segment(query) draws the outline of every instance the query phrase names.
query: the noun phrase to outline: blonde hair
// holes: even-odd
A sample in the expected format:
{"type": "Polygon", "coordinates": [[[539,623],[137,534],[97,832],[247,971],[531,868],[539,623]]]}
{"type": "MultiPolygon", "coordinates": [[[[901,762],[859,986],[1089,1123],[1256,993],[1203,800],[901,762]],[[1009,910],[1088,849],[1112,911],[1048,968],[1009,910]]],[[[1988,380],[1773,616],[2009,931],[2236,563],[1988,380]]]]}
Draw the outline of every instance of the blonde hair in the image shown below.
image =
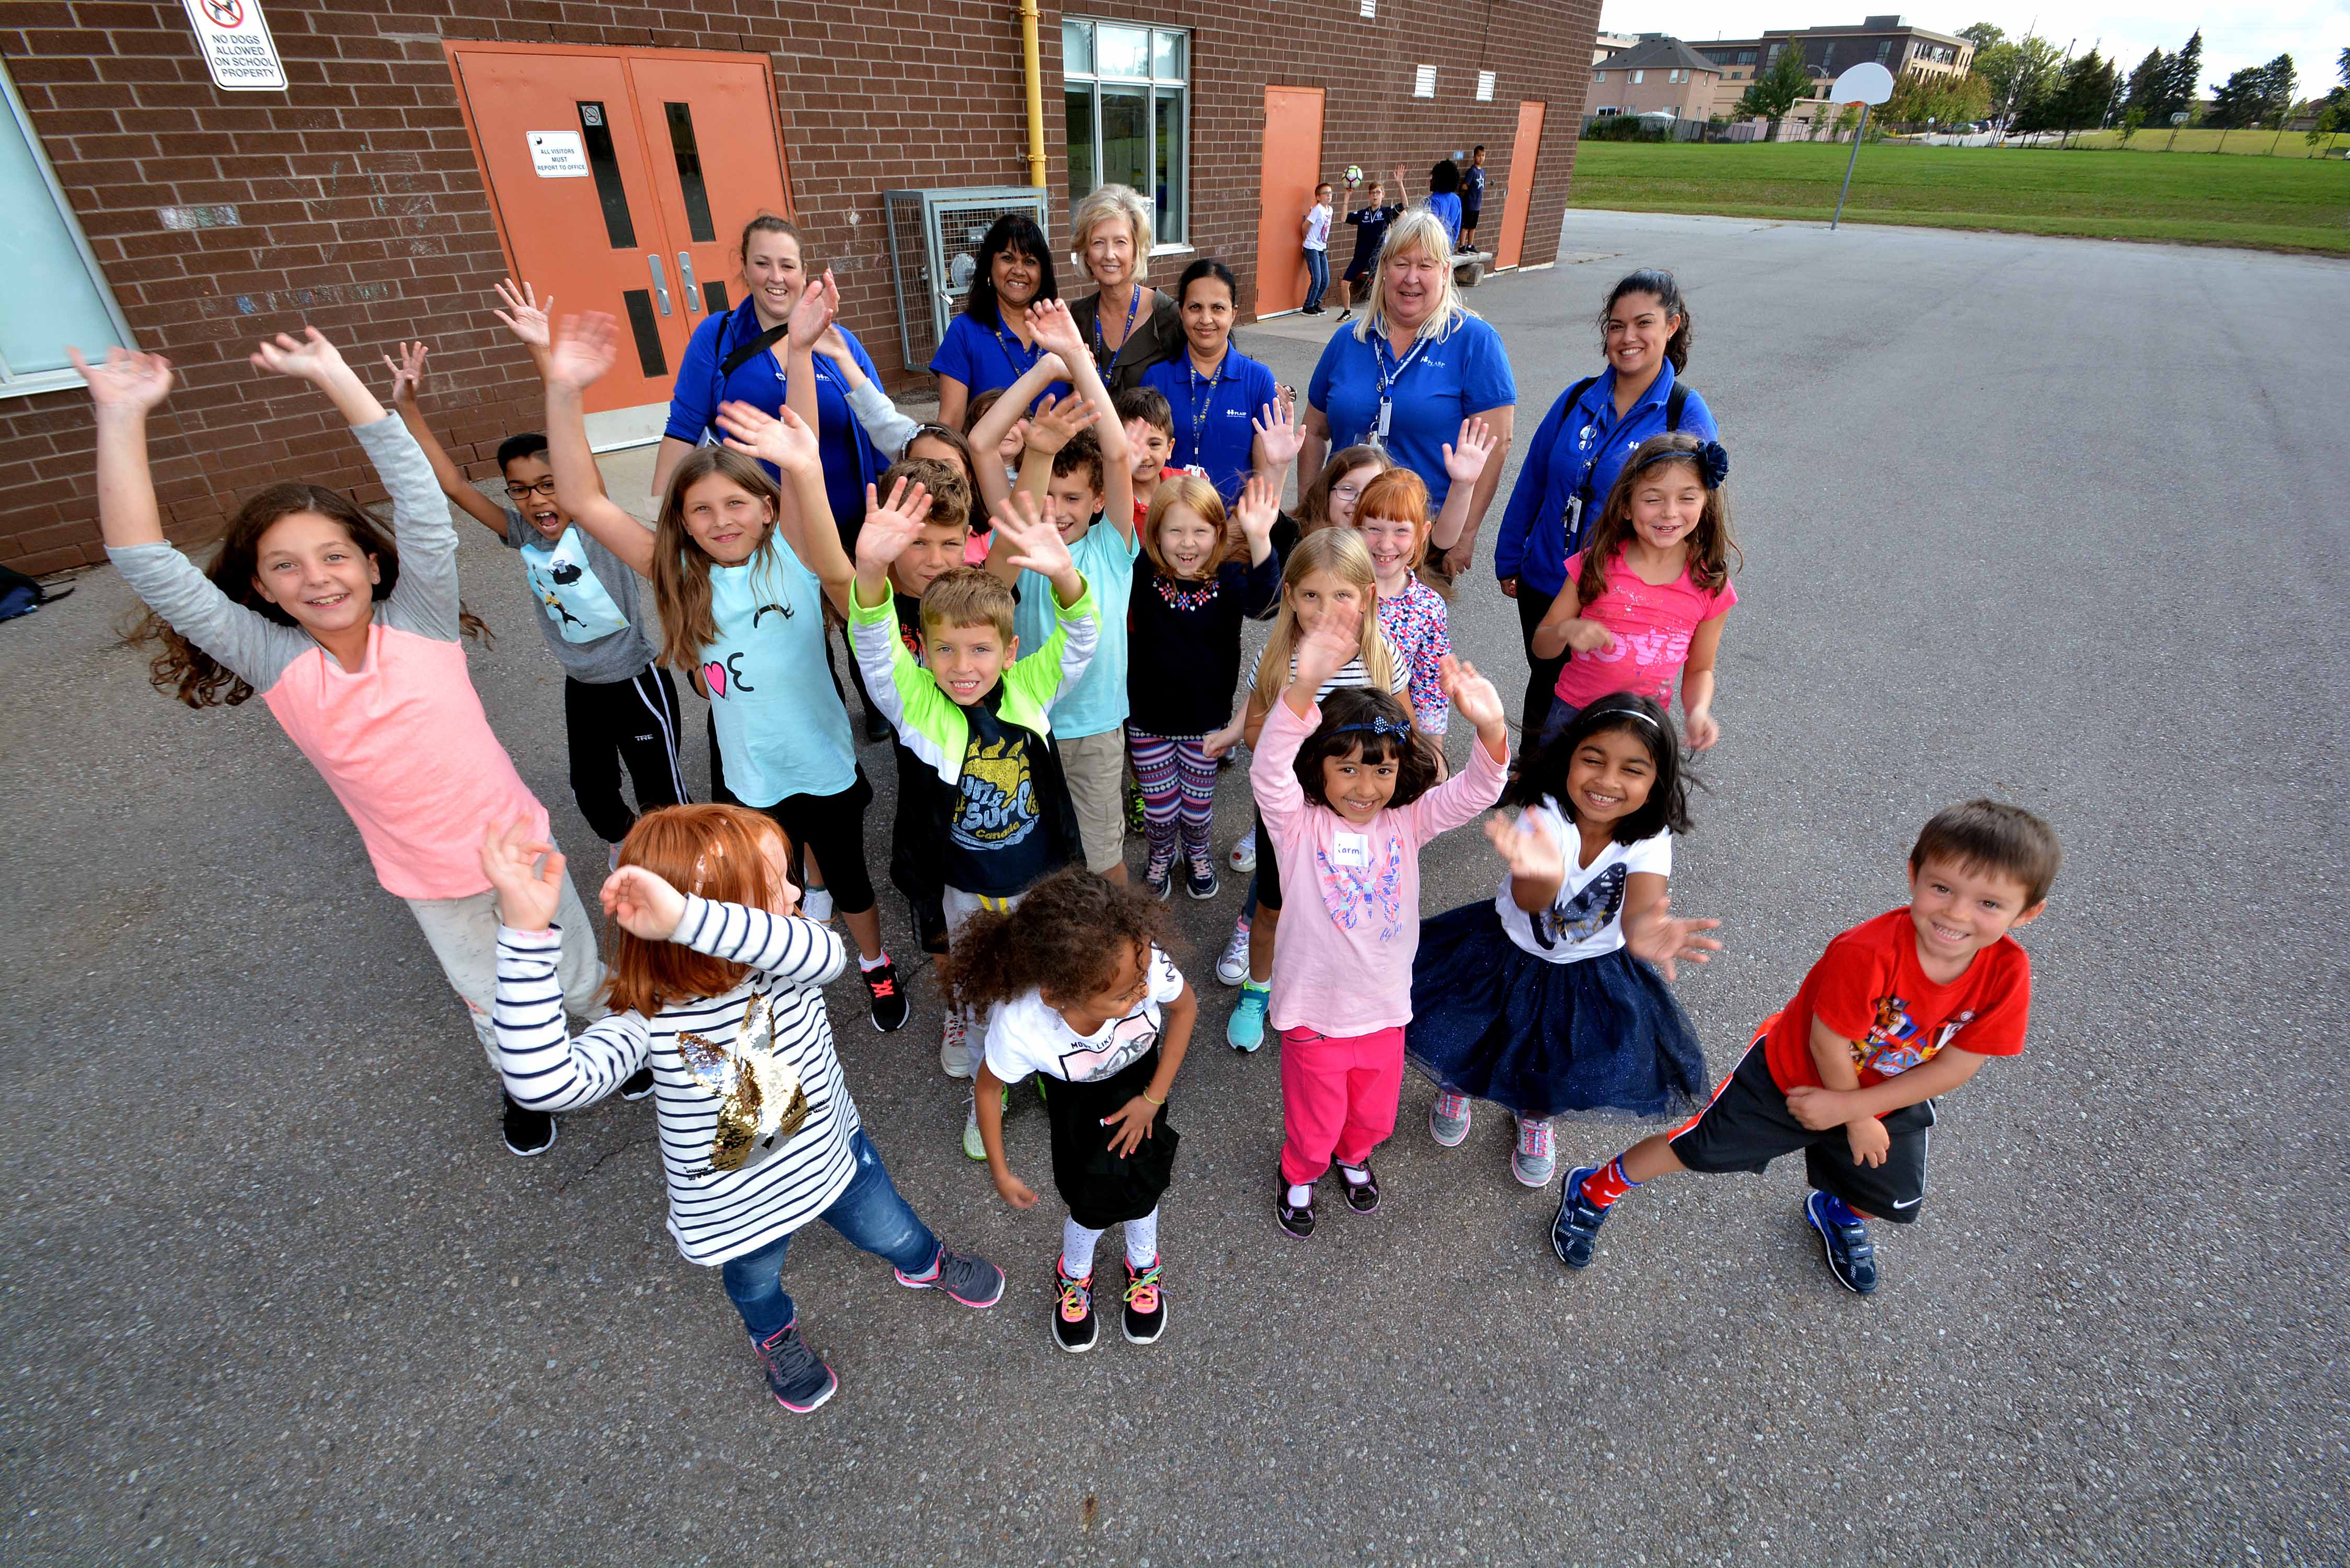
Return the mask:
{"type": "Polygon", "coordinates": [[[1454,251],[1442,220],[1424,206],[1415,206],[1396,220],[1387,232],[1377,263],[1378,280],[1373,309],[1355,324],[1352,331],[1358,341],[1368,341],[1373,332],[1386,333],[1388,262],[1398,255],[1423,252],[1438,263],[1439,285],[1435,304],[1415,335],[1420,339],[1442,343],[1462,321],[1477,315],[1461,302],[1453,274],[1454,251]]]}
{"type": "Polygon", "coordinates": [[[1135,248],[1132,279],[1139,284],[1143,280],[1155,239],[1150,206],[1133,188],[1121,184],[1107,184],[1096,188],[1076,204],[1072,213],[1071,227],[1075,265],[1090,280],[1093,275],[1086,254],[1091,233],[1101,223],[1117,217],[1128,225],[1135,248]]]}
{"type": "Polygon", "coordinates": [[[1246,551],[1245,539],[1212,483],[1199,474],[1186,471],[1162,481],[1150,504],[1139,535],[1142,545],[1156,571],[1171,580],[1186,581],[1171,567],[1162,551],[1159,536],[1165,519],[1180,505],[1196,514],[1219,533],[1219,546],[1207,563],[1204,578],[1212,578],[1223,563],[1246,551]]]}
{"type": "Polygon", "coordinates": [[[1299,637],[1294,601],[1295,591],[1309,575],[1326,573],[1357,589],[1363,607],[1358,650],[1369,685],[1381,691],[1393,691],[1397,688],[1395,658],[1379,628],[1376,577],[1368,550],[1354,529],[1325,528],[1299,539],[1284,567],[1282,597],[1270,636],[1258,664],[1248,704],[1251,716],[1267,714],[1290,680],[1292,659],[1299,637]]]}
{"type": "Polygon", "coordinates": [[[1011,587],[984,569],[958,566],[940,574],[926,589],[920,600],[920,618],[926,635],[931,628],[991,626],[1009,646],[1014,635],[1015,601],[1011,587]]]}
{"type": "Polygon", "coordinates": [[[719,476],[767,504],[768,516],[764,535],[743,565],[772,566],[782,492],[756,460],[723,447],[701,447],[689,453],[673,472],[658,515],[651,576],[663,637],[662,662],[680,670],[692,670],[700,661],[701,650],[717,640],[710,571],[714,563],[683,524],[686,490],[705,478],[719,476]]]}

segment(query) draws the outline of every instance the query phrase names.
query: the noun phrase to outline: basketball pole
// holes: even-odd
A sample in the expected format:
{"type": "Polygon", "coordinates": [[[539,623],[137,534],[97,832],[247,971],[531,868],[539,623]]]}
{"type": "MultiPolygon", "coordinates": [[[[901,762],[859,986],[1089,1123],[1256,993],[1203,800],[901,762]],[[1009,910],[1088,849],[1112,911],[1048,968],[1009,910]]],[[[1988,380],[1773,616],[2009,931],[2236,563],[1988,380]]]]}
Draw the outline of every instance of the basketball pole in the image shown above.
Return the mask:
{"type": "Polygon", "coordinates": [[[1840,223],[1841,213],[1846,201],[1859,146],[1864,138],[1871,105],[1865,101],[1861,104],[1861,115],[1856,130],[1853,147],[1831,228],[1834,233],[1840,223]]]}

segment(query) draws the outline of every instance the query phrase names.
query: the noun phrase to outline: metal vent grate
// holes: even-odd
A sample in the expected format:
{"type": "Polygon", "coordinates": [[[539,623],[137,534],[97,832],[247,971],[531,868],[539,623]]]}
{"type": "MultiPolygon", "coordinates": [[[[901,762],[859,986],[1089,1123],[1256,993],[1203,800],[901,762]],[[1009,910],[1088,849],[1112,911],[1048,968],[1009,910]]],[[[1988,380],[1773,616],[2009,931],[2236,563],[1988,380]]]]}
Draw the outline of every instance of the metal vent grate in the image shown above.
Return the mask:
{"type": "Polygon", "coordinates": [[[1050,235],[1046,192],[1028,187],[993,187],[975,189],[886,192],[882,194],[904,365],[917,371],[930,363],[953,315],[961,309],[974,272],[976,253],[988,229],[1006,213],[1024,213],[1050,235]]]}

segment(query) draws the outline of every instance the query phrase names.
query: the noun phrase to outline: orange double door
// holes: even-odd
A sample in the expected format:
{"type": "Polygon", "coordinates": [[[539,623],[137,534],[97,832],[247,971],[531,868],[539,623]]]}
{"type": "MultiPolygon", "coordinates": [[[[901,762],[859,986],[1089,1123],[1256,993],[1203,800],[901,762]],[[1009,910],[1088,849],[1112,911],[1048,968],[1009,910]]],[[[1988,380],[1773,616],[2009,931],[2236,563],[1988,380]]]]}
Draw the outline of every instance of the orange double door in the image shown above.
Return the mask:
{"type": "Polygon", "coordinates": [[[596,308],[619,317],[624,345],[619,364],[588,395],[590,412],[666,402],[688,338],[703,318],[740,304],[738,242],[743,224],[762,213],[789,215],[788,192],[771,71],[764,57],[685,51],[454,42],[444,45],[503,242],[516,273],[563,315],[596,308]]]}

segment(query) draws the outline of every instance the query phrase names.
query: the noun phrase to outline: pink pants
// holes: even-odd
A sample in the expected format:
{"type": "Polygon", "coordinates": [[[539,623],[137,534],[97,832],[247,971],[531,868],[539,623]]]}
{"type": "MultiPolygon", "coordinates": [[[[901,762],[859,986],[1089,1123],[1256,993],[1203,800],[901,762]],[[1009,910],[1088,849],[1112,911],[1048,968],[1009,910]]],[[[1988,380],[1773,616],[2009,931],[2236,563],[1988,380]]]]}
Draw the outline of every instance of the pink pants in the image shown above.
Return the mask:
{"type": "Polygon", "coordinates": [[[1284,1137],[1280,1163],[1284,1180],[1294,1184],[1311,1184],[1326,1172],[1333,1159],[1359,1168],[1395,1128],[1404,1063],[1405,1031],[1400,1027],[1390,1027],[1367,1035],[1333,1038],[1302,1027],[1280,1033],[1284,1137]]]}

